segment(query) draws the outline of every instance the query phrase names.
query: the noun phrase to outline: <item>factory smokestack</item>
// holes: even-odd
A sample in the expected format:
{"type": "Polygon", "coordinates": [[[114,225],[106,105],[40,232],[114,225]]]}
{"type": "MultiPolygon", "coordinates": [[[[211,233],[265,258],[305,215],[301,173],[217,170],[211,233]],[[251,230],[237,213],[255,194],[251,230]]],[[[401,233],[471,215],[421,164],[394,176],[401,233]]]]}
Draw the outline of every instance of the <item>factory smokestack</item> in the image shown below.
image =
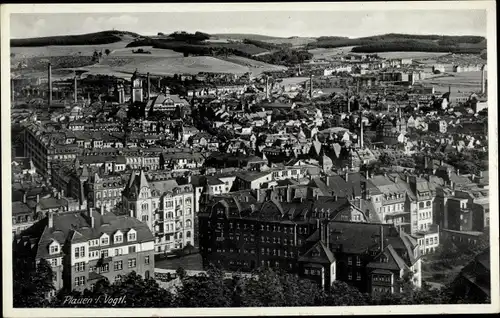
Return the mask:
{"type": "Polygon", "coordinates": [[[360,127],[360,134],[359,145],[362,150],[364,147],[363,132],[363,120],[361,108],[359,113],[360,127]]]}
{"type": "Polygon", "coordinates": [[[48,101],[50,107],[52,103],[52,84],[51,67],[51,63],[48,63],[48,97],[48,101]]]}
{"type": "Polygon", "coordinates": [[[481,94],[485,94],[486,90],[486,73],[485,75],[486,69],[486,65],[483,65],[481,69],[481,94]]]}
{"type": "Polygon", "coordinates": [[[313,96],[313,76],[311,73],[310,78],[310,83],[309,88],[310,92],[309,93],[311,99],[313,96]]]}
{"type": "Polygon", "coordinates": [[[15,94],[15,86],[14,88],[15,83],[14,79],[11,79],[11,101],[14,102],[15,94]]]}
{"type": "Polygon", "coordinates": [[[74,102],[76,103],[78,102],[77,95],[77,75],[75,70],[74,83],[74,102]]]}
{"type": "Polygon", "coordinates": [[[265,78],[265,94],[266,100],[269,100],[269,79],[267,75],[265,78]]]}
{"type": "Polygon", "coordinates": [[[147,76],[147,98],[150,99],[151,95],[151,85],[150,78],[150,74],[148,71],[147,76]]]}

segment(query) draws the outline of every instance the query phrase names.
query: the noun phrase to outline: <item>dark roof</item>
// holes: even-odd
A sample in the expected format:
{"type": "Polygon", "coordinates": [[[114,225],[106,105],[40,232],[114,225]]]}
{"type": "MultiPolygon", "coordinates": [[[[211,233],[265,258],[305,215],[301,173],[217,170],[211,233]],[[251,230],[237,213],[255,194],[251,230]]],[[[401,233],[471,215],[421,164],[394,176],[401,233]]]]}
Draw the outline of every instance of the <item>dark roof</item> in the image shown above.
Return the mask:
{"type": "Polygon", "coordinates": [[[31,208],[25,203],[17,201],[18,202],[12,202],[12,215],[18,215],[31,213],[33,212],[31,208]]]}
{"type": "MultiPolygon", "coordinates": [[[[153,235],[146,224],[133,217],[125,216],[117,216],[110,212],[103,214],[93,211],[93,215],[95,219],[95,225],[93,229],[80,210],[76,212],[67,212],[53,215],[53,227],[48,229],[47,222],[47,217],[41,220],[41,224],[38,228],[43,228],[43,232],[41,233],[36,254],[36,258],[47,258],[49,255],[48,245],[54,240],[58,242],[62,245],[69,240],[73,242],[81,242],[93,239],[99,239],[104,232],[111,236],[118,230],[126,234],[132,227],[137,233],[136,238],[138,243],[152,241],[154,240],[153,235]]],[[[115,246],[111,239],[110,247],[115,246]]],[[[32,237],[37,237],[36,233],[33,233],[32,237]]],[[[126,244],[126,235],[123,244],[126,244]]]]}

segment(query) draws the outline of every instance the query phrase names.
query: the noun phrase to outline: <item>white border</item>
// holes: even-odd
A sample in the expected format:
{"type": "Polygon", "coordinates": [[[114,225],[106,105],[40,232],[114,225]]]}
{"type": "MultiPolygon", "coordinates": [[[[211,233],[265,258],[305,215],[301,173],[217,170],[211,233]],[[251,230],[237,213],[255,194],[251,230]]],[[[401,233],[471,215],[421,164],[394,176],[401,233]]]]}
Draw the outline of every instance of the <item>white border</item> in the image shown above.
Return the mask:
{"type": "Polygon", "coordinates": [[[70,4],[2,5],[0,18],[1,24],[1,64],[3,72],[1,74],[1,106],[2,184],[2,200],[3,220],[2,224],[3,242],[3,299],[4,317],[69,317],[100,316],[106,317],[163,316],[210,316],[259,315],[319,315],[362,314],[366,315],[395,314],[488,313],[499,312],[499,284],[493,283],[499,281],[498,268],[498,241],[498,197],[495,190],[498,189],[498,148],[497,109],[493,106],[497,106],[496,23],[496,10],[494,1],[432,1],[428,2],[314,3],[238,3],[230,3],[142,4],[138,5],[130,4],[70,4]],[[220,308],[132,309],[16,309],[12,308],[12,280],[8,279],[12,274],[11,255],[12,251],[11,212],[11,186],[10,160],[11,156],[10,129],[10,108],[5,106],[10,105],[10,74],[6,70],[10,69],[10,50],[9,46],[10,24],[10,13],[75,13],[88,12],[111,13],[141,12],[232,11],[322,11],[397,10],[471,10],[474,9],[487,9],[488,69],[489,115],[490,187],[491,261],[491,293],[492,305],[422,305],[408,306],[314,307],[256,308],[220,308]]]}

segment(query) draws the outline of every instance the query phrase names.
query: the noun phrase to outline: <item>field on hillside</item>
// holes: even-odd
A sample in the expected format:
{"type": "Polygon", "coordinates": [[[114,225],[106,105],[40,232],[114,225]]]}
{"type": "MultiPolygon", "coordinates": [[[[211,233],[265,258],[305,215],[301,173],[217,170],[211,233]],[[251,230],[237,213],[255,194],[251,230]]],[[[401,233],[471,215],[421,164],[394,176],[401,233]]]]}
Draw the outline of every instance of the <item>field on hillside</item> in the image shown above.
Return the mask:
{"type": "Polygon", "coordinates": [[[341,56],[342,55],[350,53],[350,52],[353,47],[349,47],[329,48],[321,48],[311,49],[307,51],[311,53],[312,53],[315,59],[329,59],[337,57],[340,58],[341,56]]]}
{"type": "Polygon", "coordinates": [[[265,71],[280,70],[285,68],[237,56],[230,56],[226,59],[205,56],[185,57],[180,53],[167,49],[157,49],[150,46],[132,47],[125,47],[129,42],[123,41],[104,45],[65,46],[27,47],[14,47],[10,50],[14,54],[11,60],[11,65],[16,68],[20,61],[26,61],[29,66],[18,73],[30,76],[44,77],[47,63],[52,63],[54,79],[67,77],[71,68],[89,71],[85,74],[102,74],[128,78],[137,68],[141,73],[146,72],[161,75],[168,75],[184,73],[195,74],[202,72],[224,72],[242,74],[251,71],[255,76],[265,71]],[[95,50],[103,51],[103,58],[100,64],[93,65],[90,58],[95,50]],[[152,54],[142,54],[132,53],[140,48],[152,54]],[[107,57],[104,52],[107,48],[111,51],[107,57]]]}
{"type": "Polygon", "coordinates": [[[378,56],[389,59],[394,58],[402,58],[421,59],[425,59],[434,58],[446,55],[449,53],[433,52],[399,52],[395,51],[397,52],[385,52],[377,53],[378,56]]]}
{"type": "Polygon", "coordinates": [[[229,56],[226,58],[220,58],[222,59],[243,66],[250,68],[254,75],[265,71],[271,71],[286,70],[287,68],[283,66],[281,66],[273,65],[239,56],[231,55],[233,56],[229,56]]]}
{"type": "Polygon", "coordinates": [[[263,35],[251,34],[213,34],[214,39],[227,40],[233,40],[242,41],[245,39],[255,40],[275,44],[286,44],[288,43],[295,47],[303,46],[316,41],[316,38],[308,37],[288,37],[290,38],[267,36],[263,35]]]}
{"type": "Polygon", "coordinates": [[[452,93],[457,92],[464,92],[468,93],[480,90],[481,84],[481,72],[464,72],[460,73],[448,73],[438,77],[430,78],[417,82],[423,83],[427,85],[433,85],[438,92],[447,92],[450,85],[452,93]]]}
{"type": "Polygon", "coordinates": [[[107,48],[111,51],[124,48],[129,43],[125,41],[115,42],[116,43],[93,45],[85,45],[63,46],[53,46],[31,47],[11,47],[10,50],[14,54],[10,61],[17,62],[27,58],[58,56],[92,56],[95,50],[104,52],[107,48]]]}

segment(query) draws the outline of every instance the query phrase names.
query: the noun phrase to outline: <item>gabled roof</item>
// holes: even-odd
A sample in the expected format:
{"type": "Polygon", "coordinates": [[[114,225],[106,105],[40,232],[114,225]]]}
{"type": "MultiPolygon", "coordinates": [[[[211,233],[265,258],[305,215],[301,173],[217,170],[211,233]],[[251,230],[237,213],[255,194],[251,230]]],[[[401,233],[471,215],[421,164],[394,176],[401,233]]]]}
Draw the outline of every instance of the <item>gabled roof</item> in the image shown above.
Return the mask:
{"type": "Polygon", "coordinates": [[[366,266],[369,268],[383,269],[394,270],[399,270],[407,268],[404,262],[391,245],[385,247],[382,253],[381,253],[374,258],[375,259],[366,266]],[[379,260],[383,257],[386,257],[388,261],[386,262],[382,262],[379,260]]]}
{"type": "Polygon", "coordinates": [[[333,254],[330,250],[322,241],[318,241],[317,243],[312,246],[309,250],[299,257],[298,262],[307,262],[325,264],[332,264],[336,260],[333,254]]]}

